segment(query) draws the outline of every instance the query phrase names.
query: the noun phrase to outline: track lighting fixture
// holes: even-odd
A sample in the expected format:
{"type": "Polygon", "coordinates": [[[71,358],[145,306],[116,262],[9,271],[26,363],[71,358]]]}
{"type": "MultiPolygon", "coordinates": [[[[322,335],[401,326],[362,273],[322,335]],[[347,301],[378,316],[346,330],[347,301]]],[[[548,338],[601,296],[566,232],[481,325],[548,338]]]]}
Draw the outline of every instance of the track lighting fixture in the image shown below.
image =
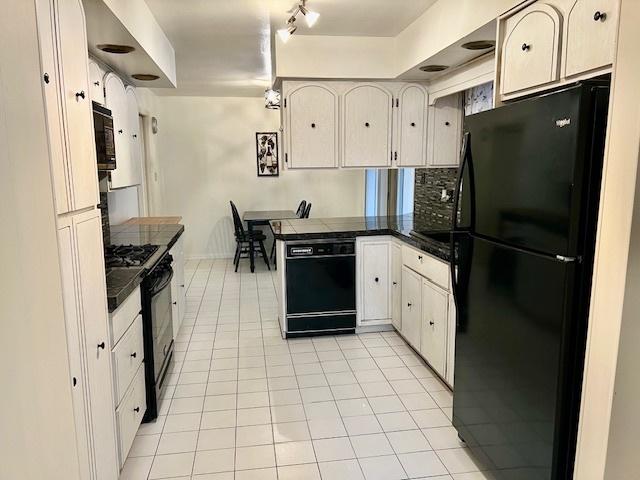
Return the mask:
{"type": "Polygon", "coordinates": [[[297,29],[295,25],[296,17],[300,12],[305,17],[305,21],[308,27],[313,27],[319,18],[321,14],[310,10],[306,6],[306,0],[300,0],[300,2],[290,9],[287,13],[291,14],[291,16],[287,21],[287,26],[277,31],[278,35],[285,44],[291,36],[297,29]]]}

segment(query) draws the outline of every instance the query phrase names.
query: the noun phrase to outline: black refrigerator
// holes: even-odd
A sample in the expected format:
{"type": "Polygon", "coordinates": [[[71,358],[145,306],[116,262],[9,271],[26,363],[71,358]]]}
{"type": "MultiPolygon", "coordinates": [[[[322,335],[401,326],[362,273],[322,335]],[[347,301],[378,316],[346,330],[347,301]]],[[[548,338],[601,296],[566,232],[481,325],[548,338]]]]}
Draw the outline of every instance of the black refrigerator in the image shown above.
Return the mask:
{"type": "Polygon", "coordinates": [[[456,189],[452,239],[452,287],[457,309],[453,417],[457,433],[487,470],[500,480],[567,480],[572,478],[580,401],[609,92],[608,80],[577,83],[558,91],[466,117],[462,160],[456,189]]]}

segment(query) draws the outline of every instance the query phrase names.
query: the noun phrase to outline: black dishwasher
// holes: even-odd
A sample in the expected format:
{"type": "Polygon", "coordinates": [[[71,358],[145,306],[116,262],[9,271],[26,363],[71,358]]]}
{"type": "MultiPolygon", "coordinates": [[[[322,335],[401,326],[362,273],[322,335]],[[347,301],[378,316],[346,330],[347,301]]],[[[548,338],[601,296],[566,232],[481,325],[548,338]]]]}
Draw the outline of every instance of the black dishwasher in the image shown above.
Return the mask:
{"type": "Polygon", "coordinates": [[[355,240],[323,240],[317,241],[286,242],[286,311],[287,325],[286,332],[288,337],[311,335],[347,333],[354,333],[356,325],[356,271],[355,240]]]}

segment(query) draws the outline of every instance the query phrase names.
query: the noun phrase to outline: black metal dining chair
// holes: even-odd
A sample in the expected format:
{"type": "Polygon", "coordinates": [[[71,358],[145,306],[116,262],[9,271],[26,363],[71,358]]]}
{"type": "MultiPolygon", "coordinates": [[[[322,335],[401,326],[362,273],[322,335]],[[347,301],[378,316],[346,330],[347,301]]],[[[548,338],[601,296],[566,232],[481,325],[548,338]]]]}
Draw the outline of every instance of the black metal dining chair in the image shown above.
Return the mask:
{"type": "Polygon", "coordinates": [[[305,208],[304,212],[301,218],[309,218],[310,213],[312,205],[312,203],[308,203],[305,208]]]}
{"type": "Polygon", "coordinates": [[[299,205],[296,211],[296,215],[300,218],[304,218],[303,217],[306,207],[307,203],[306,200],[302,200],[299,205]]]}
{"type": "Polygon", "coordinates": [[[260,231],[246,232],[236,206],[231,200],[230,202],[234,226],[236,245],[236,250],[234,256],[235,273],[238,270],[240,258],[250,258],[252,263],[256,253],[261,254],[269,270],[271,269],[264,243],[266,236],[260,231]],[[247,256],[242,257],[243,254],[247,256]]]}

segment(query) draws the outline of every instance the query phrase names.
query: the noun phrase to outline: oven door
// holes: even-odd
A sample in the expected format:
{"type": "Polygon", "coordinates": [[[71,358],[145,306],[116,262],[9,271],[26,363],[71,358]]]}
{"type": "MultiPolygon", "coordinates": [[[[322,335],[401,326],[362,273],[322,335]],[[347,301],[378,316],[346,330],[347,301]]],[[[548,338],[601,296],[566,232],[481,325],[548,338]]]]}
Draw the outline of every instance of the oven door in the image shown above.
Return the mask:
{"type": "Polygon", "coordinates": [[[154,375],[155,384],[160,388],[164,372],[165,363],[168,361],[168,356],[170,352],[173,340],[172,315],[172,301],[170,284],[173,276],[173,271],[170,265],[164,265],[154,280],[149,292],[150,298],[151,328],[154,349],[153,353],[154,375]]]}

